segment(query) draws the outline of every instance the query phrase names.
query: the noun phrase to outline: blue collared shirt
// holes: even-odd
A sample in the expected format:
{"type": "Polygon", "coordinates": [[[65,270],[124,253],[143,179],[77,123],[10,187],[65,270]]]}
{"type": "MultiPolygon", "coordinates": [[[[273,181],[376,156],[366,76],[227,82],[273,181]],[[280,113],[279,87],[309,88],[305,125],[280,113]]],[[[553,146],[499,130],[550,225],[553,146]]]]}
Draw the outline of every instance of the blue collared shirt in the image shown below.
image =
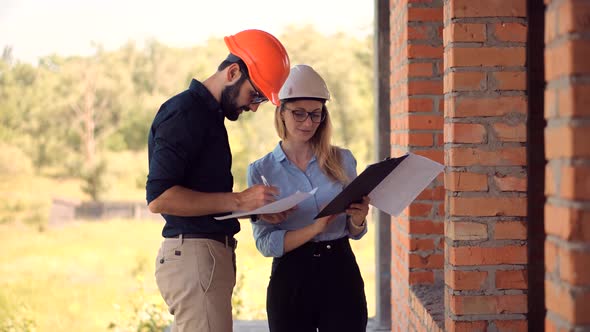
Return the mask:
{"type": "MultiPolygon", "coordinates": [[[[296,210],[291,213],[286,220],[279,224],[274,225],[260,220],[252,224],[254,238],[258,249],[265,257],[281,257],[284,253],[284,240],[286,232],[302,228],[315,222],[312,218],[339,193],[343,190],[344,185],[331,179],[321,171],[315,157],[309,160],[305,173],[287,159],[280,142],[272,152],[249,165],[247,175],[248,185],[262,184],[262,174],[268,180],[269,184],[279,188],[280,192],[279,199],[289,196],[297,191],[308,192],[317,187],[318,189],[314,196],[305,200],[298,205],[296,210]]],[[[367,231],[366,227],[360,234],[352,237],[348,230],[346,216],[343,212],[333,220],[325,231],[313,238],[313,242],[334,240],[347,236],[353,239],[360,239],[367,231]]],[[[340,149],[343,166],[351,182],[356,176],[356,161],[350,150],[340,149]]]]}

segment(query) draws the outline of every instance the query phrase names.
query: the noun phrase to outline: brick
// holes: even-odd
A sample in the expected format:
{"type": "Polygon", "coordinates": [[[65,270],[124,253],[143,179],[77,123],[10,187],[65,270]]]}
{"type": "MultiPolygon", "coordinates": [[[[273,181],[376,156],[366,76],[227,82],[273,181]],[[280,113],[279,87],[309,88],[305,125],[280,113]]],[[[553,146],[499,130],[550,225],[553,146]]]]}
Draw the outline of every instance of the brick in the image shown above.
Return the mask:
{"type": "Polygon", "coordinates": [[[555,39],[557,33],[556,10],[552,9],[547,9],[545,12],[545,28],[544,39],[546,44],[548,44],[555,39]]]}
{"type": "Polygon", "coordinates": [[[434,142],[433,134],[429,133],[419,133],[411,132],[407,134],[408,140],[407,145],[412,146],[422,146],[420,147],[429,146],[433,146],[434,142]]]}
{"type": "Polygon", "coordinates": [[[488,187],[487,174],[474,173],[468,172],[445,172],[445,186],[448,190],[453,191],[487,191],[488,187]]]}
{"type": "Polygon", "coordinates": [[[409,233],[414,234],[444,234],[444,222],[436,222],[425,220],[427,221],[421,220],[413,220],[409,222],[409,228],[408,226],[409,233]]]}
{"type": "Polygon", "coordinates": [[[517,23],[498,23],[493,25],[494,33],[495,38],[499,41],[516,42],[527,42],[527,26],[523,24],[517,23]]]}
{"type": "Polygon", "coordinates": [[[566,1],[558,8],[559,24],[557,27],[559,36],[560,35],[568,33],[581,32],[588,32],[590,23],[590,4],[586,1],[566,1]]]}
{"type": "Polygon", "coordinates": [[[432,77],[433,75],[433,64],[431,63],[409,63],[408,66],[408,77],[432,77]]]}
{"type": "Polygon", "coordinates": [[[418,44],[409,44],[407,47],[408,55],[408,59],[443,59],[443,50],[442,46],[434,46],[418,44]]]}
{"type": "Polygon", "coordinates": [[[451,319],[447,317],[445,323],[446,331],[459,332],[487,332],[487,321],[456,321],[451,319]]]}
{"type": "Polygon", "coordinates": [[[453,247],[449,248],[449,263],[456,266],[496,265],[503,264],[527,264],[527,246],[504,246],[502,247],[453,247]]]}
{"type": "Polygon", "coordinates": [[[432,209],[433,205],[432,204],[413,202],[405,209],[404,208],[403,215],[405,215],[415,217],[424,217],[428,216],[432,213],[432,209]]]}
{"type": "Polygon", "coordinates": [[[563,76],[569,76],[579,74],[590,74],[590,61],[587,61],[587,54],[590,54],[590,40],[577,39],[575,40],[568,40],[553,46],[547,47],[545,53],[546,65],[545,76],[546,80],[550,81],[563,76]]]}
{"type": "Polygon", "coordinates": [[[503,97],[485,98],[461,97],[453,97],[445,99],[445,117],[496,117],[514,113],[515,114],[527,114],[527,99],[523,96],[501,96],[503,97]]]}
{"type": "Polygon", "coordinates": [[[443,93],[443,84],[442,80],[432,80],[428,81],[408,81],[408,95],[439,95],[443,93]]]}
{"type": "Polygon", "coordinates": [[[565,240],[572,241],[590,242],[590,211],[566,207],[562,207],[549,204],[545,204],[545,232],[548,234],[557,236],[565,240]]]}
{"type": "Polygon", "coordinates": [[[481,66],[485,67],[494,66],[524,66],[526,58],[525,47],[476,47],[468,48],[450,47],[446,55],[447,62],[445,62],[445,68],[462,67],[477,67],[481,66]]]}
{"type": "Polygon", "coordinates": [[[490,197],[447,197],[448,210],[449,216],[527,216],[527,197],[502,197],[492,196],[490,197]]]}
{"type": "Polygon", "coordinates": [[[487,134],[486,130],[484,126],[480,124],[464,123],[444,123],[444,143],[481,143],[485,142],[487,138],[487,134]]]}
{"type": "Polygon", "coordinates": [[[494,323],[496,327],[499,332],[527,332],[528,330],[528,322],[525,320],[495,320],[494,323]]]}
{"type": "Polygon", "coordinates": [[[434,272],[432,271],[411,271],[409,274],[409,283],[410,285],[421,284],[433,284],[434,282],[434,272]]]}
{"type": "Polygon", "coordinates": [[[435,249],[435,244],[434,239],[430,238],[409,238],[409,250],[412,251],[430,251],[435,249]]]}
{"type": "Polygon", "coordinates": [[[413,153],[427,158],[439,163],[444,164],[444,151],[441,149],[432,149],[430,150],[417,150],[413,151],[413,153]]]}
{"type": "Polygon", "coordinates": [[[566,281],[573,285],[580,286],[590,286],[590,268],[587,267],[590,263],[590,253],[576,250],[571,250],[564,248],[559,248],[560,274],[561,279],[566,281]]]}
{"type": "Polygon", "coordinates": [[[429,146],[433,146],[434,142],[433,133],[426,133],[404,132],[392,132],[391,137],[392,138],[391,143],[395,145],[412,146],[418,146],[422,147],[429,146]]]}
{"type": "Polygon", "coordinates": [[[450,221],[446,223],[446,230],[445,234],[449,239],[454,241],[463,240],[484,240],[488,239],[488,229],[486,224],[471,222],[466,222],[450,221]]]}
{"type": "Polygon", "coordinates": [[[505,123],[496,123],[492,126],[497,137],[500,141],[511,142],[526,142],[527,135],[526,124],[524,123],[518,123],[513,125],[505,123]]]}
{"type": "Polygon", "coordinates": [[[486,35],[485,31],[486,27],[485,24],[456,23],[452,23],[444,28],[444,44],[446,45],[452,42],[484,42],[486,39],[486,35]]]}
{"type": "Polygon", "coordinates": [[[444,92],[447,93],[455,91],[482,91],[486,89],[486,72],[456,72],[452,71],[444,75],[444,92]]]}
{"type": "Polygon", "coordinates": [[[409,268],[437,268],[442,269],[444,265],[444,258],[442,254],[433,254],[425,256],[424,257],[420,255],[416,254],[409,254],[409,268]]]}
{"type": "Polygon", "coordinates": [[[525,192],[527,189],[527,177],[522,178],[513,176],[504,175],[497,173],[493,177],[494,182],[500,191],[514,191],[525,192]]]}
{"type": "Polygon", "coordinates": [[[407,99],[407,112],[431,112],[436,111],[434,108],[434,103],[433,99],[416,97],[411,96],[411,97],[407,99]]]}
{"type": "MultiPolygon", "coordinates": [[[[558,102],[557,110],[559,115],[565,117],[577,117],[590,116],[590,98],[590,85],[572,85],[559,90],[557,98],[558,102]]],[[[546,106],[551,104],[552,100],[546,98],[545,102],[546,106]]],[[[547,115],[546,118],[550,118],[547,115]]]]}
{"type": "Polygon", "coordinates": [[[586,144],[590,141],[590,126],[582,127],[561,126],[559,127],[547,127],[545,130],[545,141],[547,142],[545,146],[546,155],[547,159],[551,159],[565,157],[575,158],[576,157],[590,157],[590,144],[586,144]]]}
{"type": "Polygon", "coordinates": [[[453,314],[460,315],[474,315],[497,314],[527,313],[527,294],[518,294],[520,295],[476,296],[458,296],[450,295],[450,310],[453,314]]]}
{"type": "Polygon", "coordinates": [[[414,7],[408,7],[408,21],[429,22],[441,22],[443,18],[443,7],[436,8],[414,7]]]}
{"type": "Polygon", "coordinates": [[[448,162],[447,166],[473,166],[477,165],[486,166],[522,166],[526,165],[526,147],[510,147],[500,148],[497,150],[486,150],[478,148],[464,148],[454,147],[446,150],[447,157],[446,161],[448,162]]]}
{"type": "Polygon", "coordinates": [[[498,289],[528,289],[528,283],[527,270],[510,270],[506,271],[498,270],[495,276],[495,287],[498,289]]]}
{"type": "Polygon", "coordinates": [[[549,317],[545,317],[545,332],[561,332],[554,321],[549,317]]]}
{"type": "Polygon", "coordinates": [[[526,0],[497,0],[493,1],[485,0],[452,0],[450,3],[450,12],[451,18],[472,17],[526,17],[526,0]]]}
{"type": "Polygon", "coordinates": [[[512,239],[517,240],[527,240],[527,231],[526,224],[523,222],[514,221],[516,222],[496,222],[494,229],[494,239],[499,240],[508,240],[512,239]]]}
{"type": "Polygon", "coordinates": [[[489,272],[483,271],[464,271],[449,269],[445,269],[445,282],[448,286],[454,290],[478,290],[483,289],[489,272]]]}
{"type": "Polygon", "coordinates": [[[526,72],[522,71],[512,71],[510,72],[496,72],[490,73],[493,82],[491,88],[499,90],[526,90],[526,72]]]}
{"type": "Polygon", "coordinates": [[[545,170],[545,192],[546,196],[553,196],[557,194],[557,185],[555,177],[556,172],[560,172],[560,168],[559,165],[553,165],[550,163],[546,165],[545,170]]]}
{"type": "Polygon", "coordinates": [[[429,26],[424,25],[420,25],[418,26],[408,26],[406,27],[407,39],[410,40],[426,40],[432,38],[431,31],[431,27],[429,26]]]}
{"type": "Polygon", "coordinates": [[[567,288],[561,285],[556,284],[550,280],[545,280],[545,295],[546,301],[545,301],[548,312],[552,312],[560,316],[564,320],[572,324],[580,324],[578,325],[590,324],[590,306],[586,305],[590,302],[590,291],[574,294],[567,288]]]}
{"type": "Polygon", "coordinates": [[[557,269],[558,268],[557,264],[558,252],[557,248],[553,242],[549,241],[545,241],[544,249],[545,255],[545,269],[548,274],[550,274],[554,273],[557,269]]]}
{"type": "Polygon", "coordinates": [[[411,114],[407,117],[409,125],[409,128],[413,130],[434,130],[443,128],[443,121],[444,121],[442,116],[430,115],[421,115],[411,114]]]}
{"type": "Polygon", "coordinates": [[[576,200],[590,200],[590,166],[564,166],[561,170],[561,176],[560,197],[576,200]]]}
{"type": "Polygon", "coordinates": [[[558,108],[557,103],[558,97],[557,99],[558,90],[555,88],[547,88],[545,89],[544,98],[544,115],[545,119],[549,119],[557,116],[557,110],[558,108]]]}

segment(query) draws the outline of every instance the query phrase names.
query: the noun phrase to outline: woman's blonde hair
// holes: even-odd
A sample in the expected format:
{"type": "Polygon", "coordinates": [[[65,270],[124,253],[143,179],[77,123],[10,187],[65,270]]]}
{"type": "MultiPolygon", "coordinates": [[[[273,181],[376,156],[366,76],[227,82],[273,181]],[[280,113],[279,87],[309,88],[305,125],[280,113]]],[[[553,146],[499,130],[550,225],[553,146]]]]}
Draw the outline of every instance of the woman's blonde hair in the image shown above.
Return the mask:
{"type": "MultiPolygon", "coordinates": [[[[328,177],[345,185],[350,182],[342,164],[342,159],[339,147],[331,145],[332,125],[330,119],[330,115],[323,99],[309,98],[310,99],[323,101],[322,110],[325,114],[325,119],[319,125],[315,133],[310,142],[320,168],[328,177]]],[[[284,141],[287,137],[287,131],[284,121],[281,117],[281,113],[285,111],[284,104],[300,99],[309,99],[307,98],[299,98],[291,100],[281,101],[281,105],[276,108],[275,113],[275,128],[280,138],[284,141]]]]}

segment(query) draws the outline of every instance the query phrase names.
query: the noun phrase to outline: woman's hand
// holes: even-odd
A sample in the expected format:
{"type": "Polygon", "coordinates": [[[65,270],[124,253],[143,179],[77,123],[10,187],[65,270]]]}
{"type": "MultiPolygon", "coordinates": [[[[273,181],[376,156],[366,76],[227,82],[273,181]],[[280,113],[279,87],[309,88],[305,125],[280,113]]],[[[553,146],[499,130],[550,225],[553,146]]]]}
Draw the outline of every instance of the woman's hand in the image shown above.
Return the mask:
{"type": "Polygon", "coordinates": [[[296,210],[297,206],[296,206],[289,209],[279,213],[271,214],[262,214],[258,216],[261,220],[265,221],[271,224],[278,224],[284,221],[288,216],[290,214],[295,210],[296,210]]]}
{"type": "Polygon", "coordinates": [[[337,215],[332,215],[328,216],[317,219],[313,225],[316,235],[321,233],[324,232],[331,222],[335,219],[337,215]]]}
{"type": "Polygon", "coordinates": [[[346,209],[346,213],[350,216],[350,222],[354,223],[358,228],[362,225],[368,215],[370,198],[368,196],[364,196],[361,203],[353,203],[346,209]]]}

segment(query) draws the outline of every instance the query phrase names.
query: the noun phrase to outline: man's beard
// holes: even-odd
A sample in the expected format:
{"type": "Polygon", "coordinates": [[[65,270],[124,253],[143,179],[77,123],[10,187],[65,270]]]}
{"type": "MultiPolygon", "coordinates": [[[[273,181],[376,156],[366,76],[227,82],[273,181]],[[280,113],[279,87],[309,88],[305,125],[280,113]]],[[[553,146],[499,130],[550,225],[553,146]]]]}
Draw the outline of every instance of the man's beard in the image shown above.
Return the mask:
{"type": "Polygon", "coordinates": [[[238,106],[236,102],[239,94],[241,85],[242,85],[243,81],[239,81],[234,84],[230,86],[225,87],[222,91],[221,96],[220,106],[222,110],[224,115],[228,120],[232,121],[236,121],[240,115],[241,111],[245,111],[249,109],[248,105],[242,106],[238,106]]]}

